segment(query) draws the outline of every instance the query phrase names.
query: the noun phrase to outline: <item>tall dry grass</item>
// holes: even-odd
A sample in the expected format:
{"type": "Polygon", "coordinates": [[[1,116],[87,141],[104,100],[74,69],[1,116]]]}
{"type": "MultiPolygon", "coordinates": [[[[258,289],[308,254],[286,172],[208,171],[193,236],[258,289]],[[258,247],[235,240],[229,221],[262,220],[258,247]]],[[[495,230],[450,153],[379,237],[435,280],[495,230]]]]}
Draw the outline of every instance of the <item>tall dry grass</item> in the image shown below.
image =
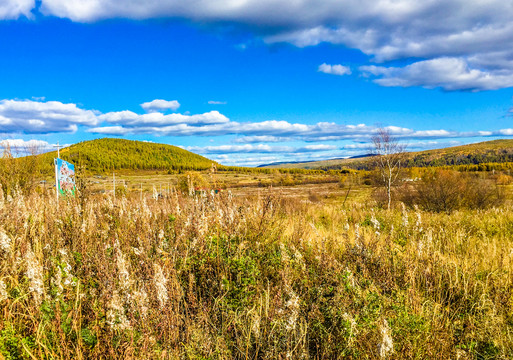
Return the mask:
{"type": "Polygon", "coordinates": [[[456,211],[450,215],[398,209],[389,212],[361,204],[350,204],[345,207],[285,199],[270,191],[252,199],[234,198],[227,192],[193,197],[173,196],[163,199],[92,197],[85,199],[61,201],[58,209],[53,196],[12,194],[9,198],[0,193],[0,352],[5,359],[69,359],[108,358],[131,359],[372,359],[377,358],[404,359],[502,359],[513,358],[513,298],[512,294],[513,210],[510,206],[486,210],[456,211]]]}

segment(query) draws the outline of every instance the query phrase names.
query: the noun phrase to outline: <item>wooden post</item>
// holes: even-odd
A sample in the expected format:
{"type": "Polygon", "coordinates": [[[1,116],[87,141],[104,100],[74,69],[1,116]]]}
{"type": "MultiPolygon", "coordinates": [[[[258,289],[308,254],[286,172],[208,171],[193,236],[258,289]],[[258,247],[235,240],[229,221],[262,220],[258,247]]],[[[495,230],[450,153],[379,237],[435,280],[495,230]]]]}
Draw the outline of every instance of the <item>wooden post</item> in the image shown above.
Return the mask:
{"type": "Polygon", "coordinates": [[[54,160],[55,172],[55,177],[56,197],[57,209],[59,206],[59,197],[58,180],[58,172],[57,161],[54,160]]]}
{"type": "MultiPolygon", "coordinates": [[[[56,195],[57,209],[59,206],[59,198],[58,179],[58,172],[57,163],[58,162],[54,161],[55,171],[55,179],[56,195]]],[[[60,159],[60,146],[58,141],[57,144],[58,145],[53,145],[53,147],[57,147],[57,159],[60,159]]]]}
{"type": "Polygon", "coordinates": [[[114,188],[113,195],[115,200],[116,197],[116,193],[115,195],[116,187],[115,173],[113,171],[113,190],[114,188]]]}

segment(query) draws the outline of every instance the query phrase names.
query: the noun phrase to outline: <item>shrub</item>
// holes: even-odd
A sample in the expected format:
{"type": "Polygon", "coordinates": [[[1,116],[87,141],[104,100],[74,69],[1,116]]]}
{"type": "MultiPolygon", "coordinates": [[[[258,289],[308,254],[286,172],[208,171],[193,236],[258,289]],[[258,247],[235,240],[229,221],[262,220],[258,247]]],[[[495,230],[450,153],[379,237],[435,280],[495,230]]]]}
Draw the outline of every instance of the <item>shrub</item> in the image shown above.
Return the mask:
{"type": "Polygon", "coordinates": [[[462,174],[455,171],[438,169],[433,171],[430,171],[423,176],[422,180],[417,182],[413,185],[404,183],[400,189],[400,197],[403,202],[410,206],[419,205],[423,210],[435,212],[445,212],[450,213],[455,210],[463,208],[482,209],[501,204],[504,200],[504,194],[496,183],[492,180],[473,175],[462,174]]]}

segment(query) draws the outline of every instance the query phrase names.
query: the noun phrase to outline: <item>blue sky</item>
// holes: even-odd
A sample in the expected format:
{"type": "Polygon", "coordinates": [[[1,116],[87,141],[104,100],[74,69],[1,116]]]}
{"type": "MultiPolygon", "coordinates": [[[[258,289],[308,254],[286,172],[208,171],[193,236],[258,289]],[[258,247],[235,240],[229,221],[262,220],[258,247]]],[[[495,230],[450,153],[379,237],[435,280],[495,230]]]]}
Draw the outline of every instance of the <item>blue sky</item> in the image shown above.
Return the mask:
{"type": "Polygon", "coordinates": [[[441,147],[513,136],[513,6],[503,1],[464,1],[358,0],[330,1],[226,0],[222,1],[134,0],[5,0],[0,5],[0,139],[21,149],[34,143],[44,150],[56,143],[69,144],[101,137],[117,137],[178,145],[228,165],[254,165],[279,161],[310,160],[351,156],[367,152],[369,140],[377,126],[386,126],[412,150],[441,147]]]}

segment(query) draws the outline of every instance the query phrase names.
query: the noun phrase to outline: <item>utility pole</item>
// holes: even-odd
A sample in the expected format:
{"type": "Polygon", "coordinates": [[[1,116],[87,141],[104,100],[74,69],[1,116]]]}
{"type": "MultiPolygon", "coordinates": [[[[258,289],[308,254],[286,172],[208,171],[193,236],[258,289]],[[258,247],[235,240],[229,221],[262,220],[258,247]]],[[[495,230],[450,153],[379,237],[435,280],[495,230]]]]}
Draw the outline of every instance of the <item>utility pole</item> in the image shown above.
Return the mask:
{"type": "Polygon", "coordinates": [[[54,145],[52,146],[57,148],[57,158],[60,159],[60,147],[61,147],[59,143],[58,141],[56,145],[54,145]]]}
{"type": "MultiPolygon", "coordinates": [[[[58,209],[59,203],[59,189],[58,170],[57,161],[54,161],[55,171],[55,186],[57,207],[58,209]]],[[[60,159],[60,146],[58,141],[57,144],[58,145],[53,145],[53,147],[57,147],[57,159],[60,159]]]]}

